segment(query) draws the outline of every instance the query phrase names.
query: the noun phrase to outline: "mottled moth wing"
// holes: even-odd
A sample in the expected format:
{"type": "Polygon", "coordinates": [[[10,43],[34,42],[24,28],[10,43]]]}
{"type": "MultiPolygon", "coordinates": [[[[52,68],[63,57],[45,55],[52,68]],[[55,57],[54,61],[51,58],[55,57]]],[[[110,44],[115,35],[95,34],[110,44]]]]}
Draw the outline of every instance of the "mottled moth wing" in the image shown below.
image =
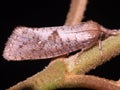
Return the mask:
{"type": "Polygon", "coordinates": [[[98,25],[95,23],[91,21],[90,21],[86,23],[82,23],[81,25],[69,26],[54,27],[40,28],[34,28],[22,27],[18,27],[14,30],[12,34],[8,40],[8,43],[7,41],[3,56],[8,60],[20,60],[37,59],[43,59],[56,57],[62,55],[67,54],[71,52],[85,48],[87,48],[94,45],[98,40],[99,34],[101,33],[98,29],[98,25]]]}

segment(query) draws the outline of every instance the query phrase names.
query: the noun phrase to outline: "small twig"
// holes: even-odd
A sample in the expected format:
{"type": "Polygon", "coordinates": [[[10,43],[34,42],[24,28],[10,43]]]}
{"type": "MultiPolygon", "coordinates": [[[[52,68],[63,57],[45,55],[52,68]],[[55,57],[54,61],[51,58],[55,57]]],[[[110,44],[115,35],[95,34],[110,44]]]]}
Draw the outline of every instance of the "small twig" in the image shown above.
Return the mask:
{"type": "Polygon", "coordinates": [[[80,23],[82,21],[84,12],[86,8],[86,5],[88,0],[70,0],[72,1],[70,7],[70,9],[68,13],[67,18],[65,22],[65,25],[74,25],[80,23]]]}
{"type": "Polygon", "coordinates": [[[70,87],[68,88],[73,87],[83,87],[92,89],[97,90],[120,90],[120,86],[117,86],[115,81],[109,80],[102,78],[94,76],[86,75],[68,75],[67,77],[66,75],[65,82],[65,87],[70,87]]]}

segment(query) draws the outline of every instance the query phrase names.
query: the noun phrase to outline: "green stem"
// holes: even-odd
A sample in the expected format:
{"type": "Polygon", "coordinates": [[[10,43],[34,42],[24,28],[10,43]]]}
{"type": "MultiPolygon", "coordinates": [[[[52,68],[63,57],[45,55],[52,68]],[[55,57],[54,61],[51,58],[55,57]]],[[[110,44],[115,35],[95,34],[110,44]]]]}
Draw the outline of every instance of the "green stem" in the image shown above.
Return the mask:
{"type": "Polygon", "coordinates": [[[65,64],[64,66],[63,61],[55,61],[55,62],[53,61],[47,68],[31,77],[24,81],[19,83],[16,85],[8,89],[9,90],[52,90],[60,85],[63,81],[63,79],[65,75],[66,70],[65,68],[65,64]]]}

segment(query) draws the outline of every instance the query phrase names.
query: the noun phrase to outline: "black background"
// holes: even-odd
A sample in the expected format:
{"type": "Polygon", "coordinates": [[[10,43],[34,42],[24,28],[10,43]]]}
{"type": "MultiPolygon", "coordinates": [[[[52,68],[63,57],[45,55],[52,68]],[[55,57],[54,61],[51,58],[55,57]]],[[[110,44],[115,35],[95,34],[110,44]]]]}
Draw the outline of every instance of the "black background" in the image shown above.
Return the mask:
{"type": "MultiPolygon", "coordinates": [[[[0,5],[0,90],[4,90],[9,87],[12,86],[20,81],[25,80],[26,78],[31,76],[42,70],[43,68],[49,64],[50,60],[29,61],[15,62],[9,61],[11,62],[6,61],[2,56],[3,51],[5,44],[5,43],[13,30],[16,26],[21,26],[40,27],[59,26],[63,25],[66,17],[67,12],[69,8],[70,0],[39,0],[39,2],[34,0],[32,1],[25,2],[25,0],[23,1],[19,1],[17,0],[13,2],[11,0],[2,2],[2,0],[1,0],[0,5]]],[[[89,2],[87,6],[87,10],[86,10],[84,19],[83,21],[91,20],[91,19],[99,23],[108,28],[120,28],[120,5],[119,0],[89,0],[89,2]]],[[[86,74],[98,75],[96,76],[104,77],[109,79],[118,80],[120,76],[120,59],[119,61],[120,56],[117,56],[109,62],[108,62],[103,65],[98,67],[94,70],[92,70],[88,73],[86,74]]]]}

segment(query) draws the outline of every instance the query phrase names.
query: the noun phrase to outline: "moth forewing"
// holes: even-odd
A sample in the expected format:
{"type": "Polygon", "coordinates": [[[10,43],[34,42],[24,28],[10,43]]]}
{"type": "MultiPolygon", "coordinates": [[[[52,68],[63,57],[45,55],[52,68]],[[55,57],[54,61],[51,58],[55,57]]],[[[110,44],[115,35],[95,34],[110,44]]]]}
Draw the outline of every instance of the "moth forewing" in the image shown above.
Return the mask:
{"type": "Polygon", "coordinates": [[[88,22],[80,24],[81,25],[67,26],[54,27],[40,28],[34,28],[20,27],[15,29],[12,34],[8,40],[8,41],[4,50],[3,56],[8,60],[20,60],[37,59],[41,59],[52,58],[63,55],[68,54],[77,50],[81,50],[86,49],[90,47],[95,45],[99,40],[102,33],[105,32],[106,35],[105,29],[104,31],[101,30],[99,25],[96,23],[92,21],[88,21],[88,22]]]}

